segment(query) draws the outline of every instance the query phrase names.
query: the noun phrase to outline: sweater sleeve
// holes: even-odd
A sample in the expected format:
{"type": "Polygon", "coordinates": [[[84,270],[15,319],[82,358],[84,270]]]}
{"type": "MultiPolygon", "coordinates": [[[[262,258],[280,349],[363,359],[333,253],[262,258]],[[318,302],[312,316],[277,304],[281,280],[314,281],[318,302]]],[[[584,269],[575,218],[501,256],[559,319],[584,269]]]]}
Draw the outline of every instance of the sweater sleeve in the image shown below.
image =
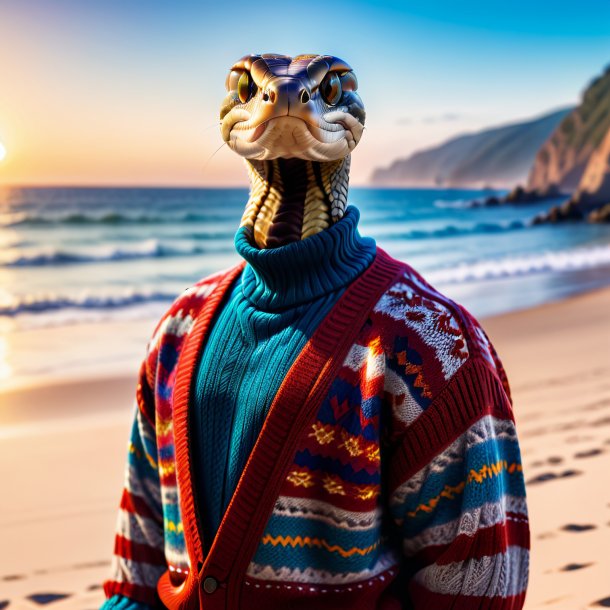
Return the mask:
{"type": "Polygon", "coordinates": [[[529,532],[525,491],[518,440],[510,400],[498,370],[485,359],[474,357],[465,363],[423,414],[410,425],[400,439],[390,466],[390,510],[399,535],[404,563],[400,586],[403,599],[408,607],[418,610],[433,608],[437,610],[517,610],[523,607],[528,578],[529,552],[529,532]]]}
{"type": "Polygon", "coordinates": [[[113,595],[104,602],[99,610],[152,610],[151,606],[142,603],[121,595],[113,595]]]}
{"type": "Polygon", "coordinates": [[[110,578],[103,584],[107,600],[103,606],[103,610],[146,610],[150,607],[161,607],[156,590],[157,581],[167,568],[164,552],[164,537],[160,481],[157,463],[157,447],[155,429],[154,395],[147,380],[145,360],[142,364],[139,374],[131,433],[129,438],[123,489],[118,512],[110,578]]]}

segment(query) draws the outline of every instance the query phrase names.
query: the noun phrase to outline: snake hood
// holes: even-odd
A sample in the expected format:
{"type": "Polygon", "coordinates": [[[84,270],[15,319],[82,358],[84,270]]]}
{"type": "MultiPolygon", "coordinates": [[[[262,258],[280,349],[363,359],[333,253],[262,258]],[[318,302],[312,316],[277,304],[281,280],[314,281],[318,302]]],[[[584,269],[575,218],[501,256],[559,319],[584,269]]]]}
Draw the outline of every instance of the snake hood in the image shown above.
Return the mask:
{"type": "Polygon", "coordinates": [[[345,61],[331,55],[301,55],[294,57],[274,54],[246,55],[233,65],[226,79],[227,96],[223,102],[220,115],[222,137],[233,150],[246,159],[267,160],[281,158],[295,158],[321,162],[338,160],[346,157],[360,141],[364,127],[365,113],[363,103],[356,92],[358,84],[354,71],[345,61]]]}
{"type": "Polygon", "coordinates": [[[251,182],[250,196],[240,225],[259,248],[273,248],[306,238],[327,228],[342,218],[346,209],[351,152],[361,139],[365,118],[364,106],[356,91],[358,84],[353,70],[345,61],[331,55],[300,55],[294,58],[277,54],[246,55],[232,66],[226,80],[227,95],[222,103],[220,113],[222,137],[231,149],[244,158],[251,182]]]}

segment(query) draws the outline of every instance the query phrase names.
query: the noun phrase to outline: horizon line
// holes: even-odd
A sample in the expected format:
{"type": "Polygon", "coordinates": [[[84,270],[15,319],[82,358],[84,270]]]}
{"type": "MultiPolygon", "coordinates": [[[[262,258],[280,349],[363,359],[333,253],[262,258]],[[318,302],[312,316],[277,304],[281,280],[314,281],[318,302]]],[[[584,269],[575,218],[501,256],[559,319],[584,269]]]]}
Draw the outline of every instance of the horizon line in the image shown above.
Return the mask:
{"type": "MultiPolygon", "coordinates": [[[[249,185],[236,186],[226,185],[218,185],[160,184],[162,185],[133,183],[119,184],[80,183],[24,184],[7,184],[0,183],[0,190],[5,189],[128,189],[189,190],[249,190],[249,185]]],[[[413,190],[456,191],[499,191],[508,190],[512,187],[490,185],[485,187],[465,186],[447,186],[431,185],[427,186],[417,185],[377,185],[367,182],[368,183],[351,185],[349,189],[367,188],[379,190],[413,190]]]]}

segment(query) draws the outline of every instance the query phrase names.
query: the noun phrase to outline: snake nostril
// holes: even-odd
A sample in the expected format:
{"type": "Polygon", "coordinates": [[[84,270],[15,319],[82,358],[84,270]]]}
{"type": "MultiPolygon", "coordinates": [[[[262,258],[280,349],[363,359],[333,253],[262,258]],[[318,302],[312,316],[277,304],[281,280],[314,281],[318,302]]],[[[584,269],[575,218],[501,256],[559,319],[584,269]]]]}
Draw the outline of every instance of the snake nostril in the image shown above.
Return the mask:
{"type": "Polygon", "coordinates": [[[306,103],[309,102],[310,98],[310,96],[308,92],[304,89],[301,93],[300,95],[300,99],[302,103],[306,103]]]}
{"type": "Polygon", "coordinates": [[[265,102],[269,101],[269,96],[267,92],[264,92],[262,96],[263,101],[265,102]]]}

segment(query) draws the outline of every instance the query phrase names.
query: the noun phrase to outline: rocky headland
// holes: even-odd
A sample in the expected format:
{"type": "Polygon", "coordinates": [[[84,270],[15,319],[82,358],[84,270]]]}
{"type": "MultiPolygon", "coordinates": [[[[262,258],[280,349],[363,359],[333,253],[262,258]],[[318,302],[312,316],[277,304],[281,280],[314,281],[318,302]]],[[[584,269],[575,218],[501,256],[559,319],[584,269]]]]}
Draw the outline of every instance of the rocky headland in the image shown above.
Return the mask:
{"type": "Polygon", "coordinates": [[[547,211],[535,217],[532,223],[537,224],[569,221],[610,222],[610,66],[602,75],[594,80],[585,90],[580,104],[564,118],[536,155],[526,186],[518,186],[502,198],[491,197],[478,205],[491,205],[535,203],[546,200],[565,199],[562,203],[553,206],[547,211]]]}

